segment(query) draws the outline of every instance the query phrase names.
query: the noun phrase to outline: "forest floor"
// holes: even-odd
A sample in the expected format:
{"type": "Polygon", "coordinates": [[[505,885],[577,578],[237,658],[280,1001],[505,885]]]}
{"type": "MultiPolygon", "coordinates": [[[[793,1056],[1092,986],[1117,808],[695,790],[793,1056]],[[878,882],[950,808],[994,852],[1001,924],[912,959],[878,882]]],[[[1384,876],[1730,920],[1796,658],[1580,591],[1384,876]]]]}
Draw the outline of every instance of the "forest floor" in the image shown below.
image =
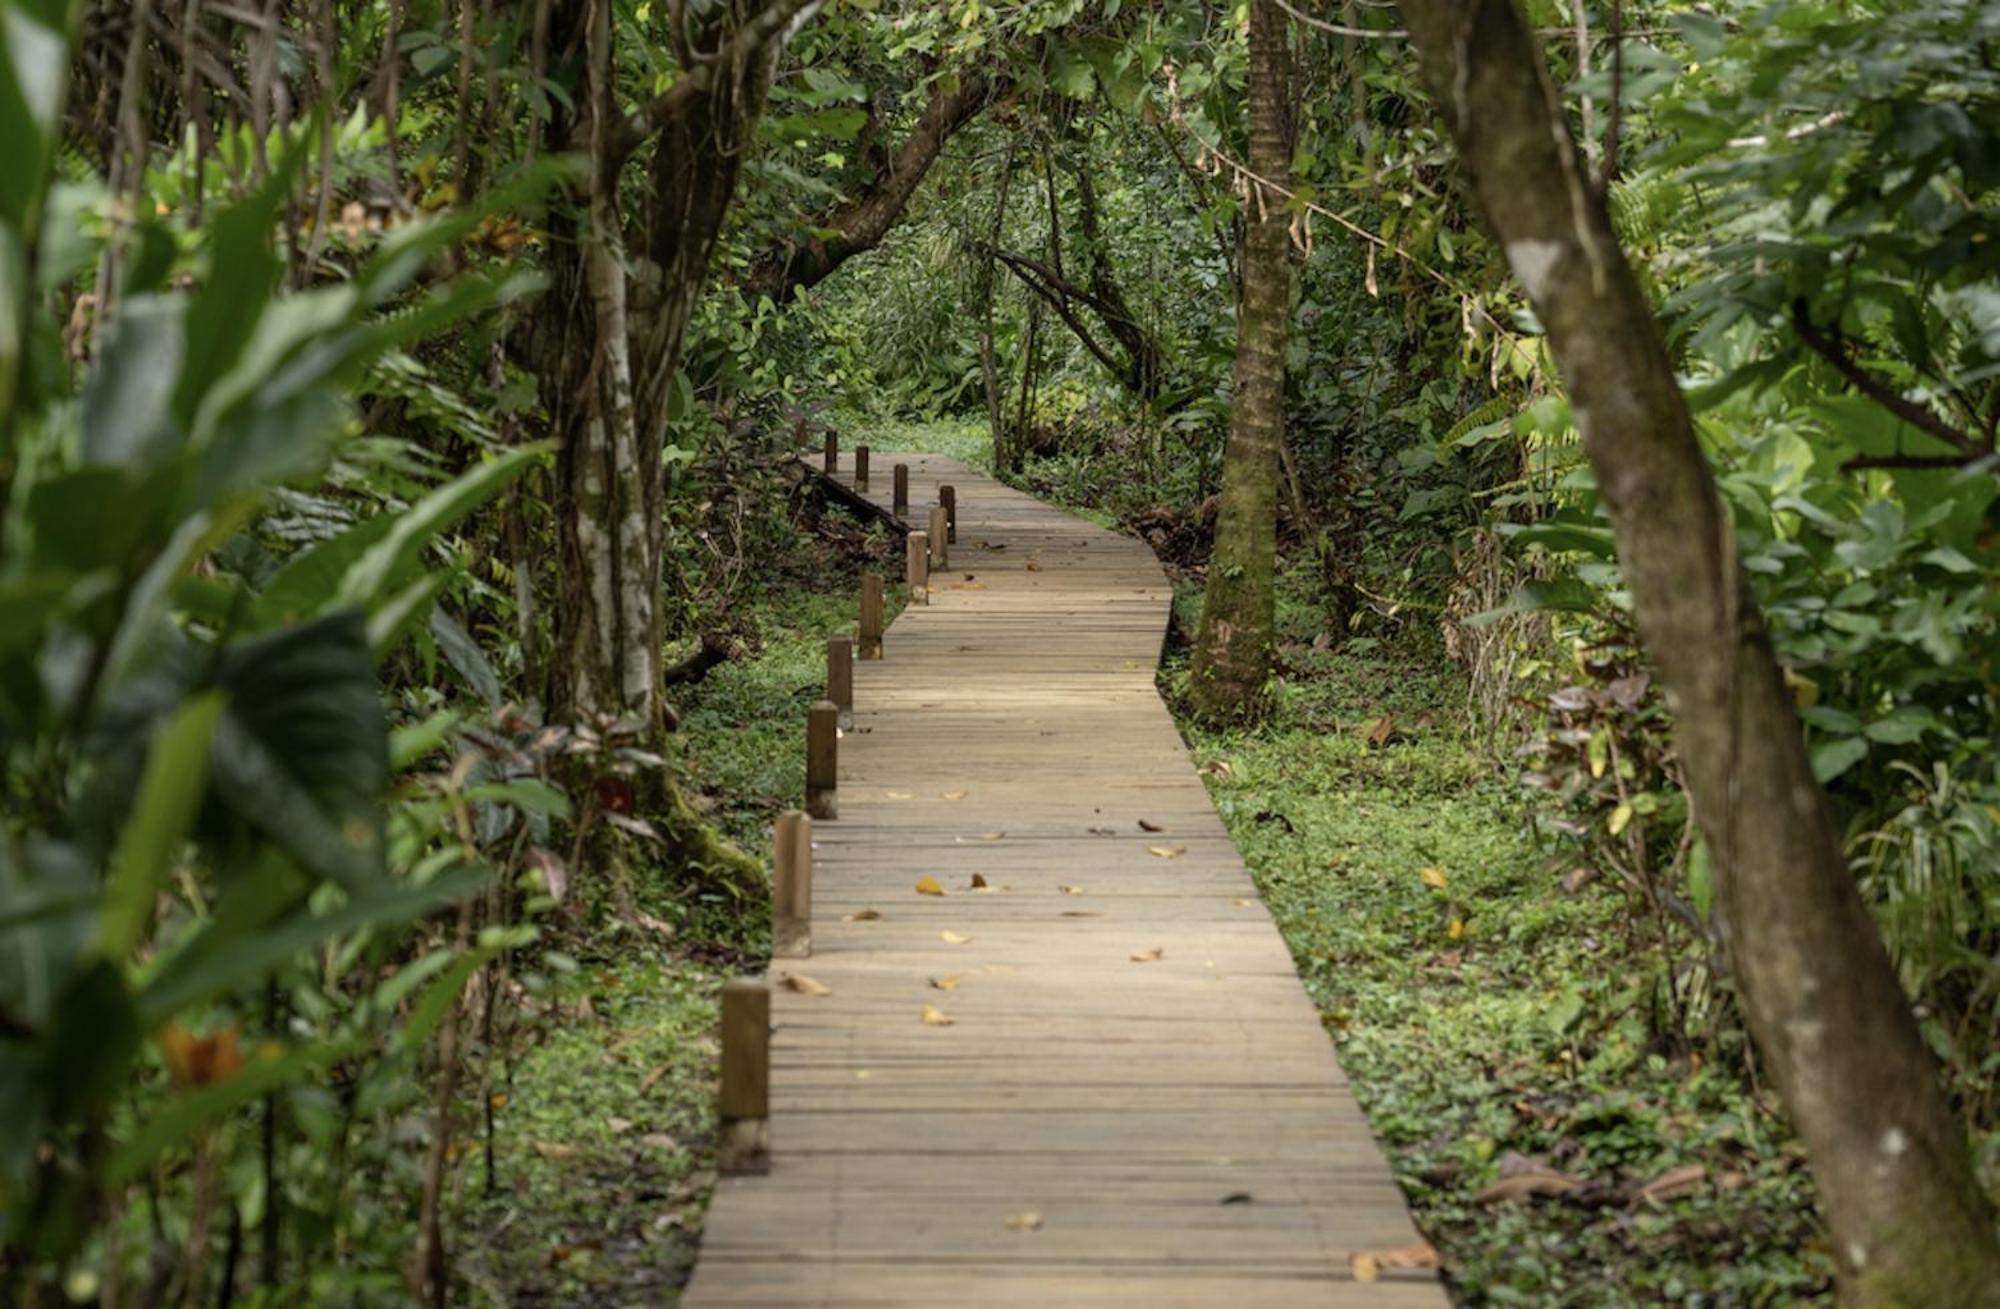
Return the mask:
{"type": "MultiPolygon", "coordinates": [[[[1460,1304],[1538,1306],[1830,1304],[1831,1265],[1802,1160],[1781,1119],[1735,1075],[1649,1054],[1616,894],[1596,884],[1565,892],[1558,869],[1531,836],[1526,799],[1472,727],[1463,682],[1434,633],[1412,624],[1330,651],[1312,595],[1287,586],[1280,601],[1282,673],[1269,714],[1253,725],[1221,732],[1182,722],[1216,803],[1279,923],[1348,1074],[1460,1304]],[[1384,746],[1367,734],[1385,714],[1400,726],[1384,746]]],[[[712,1174],[713,995],[722,976],[760,966],[769,941],[765,907],[715,888],[634,887],[647,921],[572,961],[537,1041],[516,1067],[497,1116],[512,1155],[497,1196],[480,1196],[476,1150],[460,1168],[479,1239],[460,1264],[487,1304],[647,1306],[667,1300],[691,1267],[712,1174]]],[[[858,562],[803,532],[732,600],[748,651],[678,694],[680,760],[690,798],[728,835],[761,856],[771,816],[803,798],[798,723],[822,690],[824,637],[853,624],[858,562]]],[[[874,443],[986,462],[980,429],[955,424],[868,429],[874,443]]],[[[1187,630],[1199,608],[1199,578],[1180,577],[1176,629],[1187,630]]],[[[1161,681],[1171,694],[1180,656],[1170,653],[1161,681]]]]}

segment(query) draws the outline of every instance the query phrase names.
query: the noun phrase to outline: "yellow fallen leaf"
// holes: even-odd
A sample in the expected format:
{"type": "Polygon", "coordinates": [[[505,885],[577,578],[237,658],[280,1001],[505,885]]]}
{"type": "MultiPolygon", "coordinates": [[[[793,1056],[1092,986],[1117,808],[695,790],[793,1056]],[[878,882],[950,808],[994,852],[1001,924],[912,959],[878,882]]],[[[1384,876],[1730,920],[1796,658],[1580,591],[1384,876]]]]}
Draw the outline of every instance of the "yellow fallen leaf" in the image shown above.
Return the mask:
{"type": "Polygon", "coordinates": [[[970,936],[948,929],[941,932],[941,939],[948,944],[960,945],[968,943],[972,940],[970,936]]]}
{"type": "Polygon", "coordinates": [[[1443,890],[1447,887],[1448,881],[1447,876],[1442,869],[1435,867],[1425,867],[1420,872],[1420,878],[1423,884],[1437,890],[1443,890]]]}
{"type": "Polygon", "coordinates": [[[832,988],[806,975],[785,972],[781,974],[781,980],[784,986],[795,992],[809,996],[822,997],[832,995],[832,988]]]}
{"type": "Polygon", "coordinates": [[[1461,940],[1465,933],[1465,925],[1462,919],[1452,918],[1447,925],[1447,934],[1449,940],[1456,941],[1461,940]]]}
{"type": "Polygon", "coordinates": [[[947,992],[955,990],[960,980],[960,976],[955,974],[928,978],[928,985],[932,988],[947,992]]]}
{"type": "Polygon", "coordinates": [[[535,1141],[533,1147],[536,1152],[546,1159],[564,1159],[572,1157],[579,1153],[578,1147],[562,1143],[543,1141],[535,1141]]]}
{"type": "Polygon", "coordinates": [[[843,921],[850,922],[875,921],[880,920],[883,916],[880,912],[872,908],[866,908],[843,916],[843,921]]]}
{"type": "Polygon", "coordinates": [[[1132,962],[1149,962],[1161,960],[1164,954],[1164,947],[1156,946],[1147,949],[1135,952],[1130,957],[1132,962]]]}
{"type": "Polygon", "coordinates": [[[996,841],[1004,838],[1005,832],[981,832],[977,839],[984,841],[996,841]]]}
{"type": "Polygon", "coordinates": [[[906,800],[914,798],[913,792],[894,790],[885,790],[883,794],[885,798],[893,800],[906,800]]]}
{"type": "Polygon", "coordinates": [[[1029,1211],[1009,1216],[1005,1221],[1006,1230],[1018,1232],[1031,1232],[1040,1230],[1043,1225],[1043,1217],[1039,1212],[1029,1211]]]}
{"type": "Polygon", "coordinates": [[[859,1081],[867,1081],[872,1079],[872,1070],[861,1069],[854,1072],[855,1079],[859,1081]]]}
{"type": "Polygon", "coordinates": [[[914,889],[919,894],[943,897],[946,893],[936,878],[930,877],[925,877],[916,881],[914,889]]]}
{"type": "Polygon", "coordinates": [[[1391,1249],[1351,1252],[1349,1256],[1350,1271],[1355,1281],[1369,1283],[1377,1281],[1384,1270],[1403,1268],[1437,1268],[1439,1264],[1438,1252],[1429,1243],[1421,1240],[1410,1245],[1391,1249]]]}
{"type": "Polygon", "coordinates": [[[942,799],[949,801],[957,801],[966,798],[970,793],[965,790],[957,790],[940,793],[942,799]]]}
{"type": "Polygon", "coordinates": [[[1084,894],[1084,890],[1081,886],[1067,885],[1059,885],[1057,889],[1064,895],[1075,896],[1079,896],[1084,894]]]}
{"type": "Polygon", "coordinates": [[[1232,906],[1238,908],[1251,908],[1254,902],[1248,899],[1236,899],[1232,901],[1232,906]]]}
{"type": "Polygon", "coordinates": [[[923,1008],[921,1017],[924,1024],[934,1026],[948,1026],[955,1025],[955,1020],[934,1006],[926,1004],[923,1008]]]}
{"type": "Polygon", "coordinates": [[[1628,826],[1634,814],[1634,809],[1630,803],[1620,803],[1612,812],[1607,824],[1607,830],[1610,835],[1617,836],[1628,826]]]}
{"type": "Polygon", "coordinates": [[[1148,853],[1154,856],[1167,859],[1177,858],[1185,853],[1187,848],[1183,846],[1168,847],[1164,846],[1148,846],[1148,853]]]}

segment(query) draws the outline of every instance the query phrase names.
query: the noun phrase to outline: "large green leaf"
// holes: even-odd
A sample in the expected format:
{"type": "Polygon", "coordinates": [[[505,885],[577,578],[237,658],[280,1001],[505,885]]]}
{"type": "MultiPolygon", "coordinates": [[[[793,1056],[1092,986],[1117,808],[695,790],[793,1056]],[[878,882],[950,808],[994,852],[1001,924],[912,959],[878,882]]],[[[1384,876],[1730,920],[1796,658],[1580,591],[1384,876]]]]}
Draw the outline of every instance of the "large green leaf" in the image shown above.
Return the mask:
{"type": "Polygon", "coordinates": [[[183,371],[174,394],[173,415],[184,431],[193,431],[196,412],[213,384],[233,367],[256,330],[278,286],[283,267],[269,247],[279,209],[289,198],[303,154],[292,150],[260,189],[222,212],[213,224],[206,278],[188,310],[186,335],[188,365],[183,371]]]}
{"type": "Polygon", "coordinates": [[[357,611],[341,611],[232,647],[215,682],[229,696],[229,706],[217,728],[212,766],[216,790],[232,811],[314,873],[358,889],[377,879],[382,869],[382,800],[389,778],[386,721],[378,695],[364,617],[357,611]]]}
{"type": "Polygon", "coordinates": [[[338,601],[343,604],[367,607],[383,601],[392,585],[416,564],[419,551],[436,536],[486,502],[550,448],[546,443],[511,449],[469,471],[430,493],[397,518],[393,527],[358,558],[342,578],[338,601]]]}
{"type": "Polygon", "coordinates": [[[125,300],[85,387],[83,413],[83,454],[89,463],[121,465],[136,462],[151,463],[172,447],[173,427],[169,405],[184,363],[186,302],[179,295],[141,295],[125,300]]]}
{"type": "Polygon", "coordinates": [[[105,957],[121,960],[140,942],[169,863],[192,829],[207,783],[210,741],[223,705],[220,694],[208,691],[187,702],[156,734],[131,813],[120,832],[103,901],[100,942],[105,957]]]}

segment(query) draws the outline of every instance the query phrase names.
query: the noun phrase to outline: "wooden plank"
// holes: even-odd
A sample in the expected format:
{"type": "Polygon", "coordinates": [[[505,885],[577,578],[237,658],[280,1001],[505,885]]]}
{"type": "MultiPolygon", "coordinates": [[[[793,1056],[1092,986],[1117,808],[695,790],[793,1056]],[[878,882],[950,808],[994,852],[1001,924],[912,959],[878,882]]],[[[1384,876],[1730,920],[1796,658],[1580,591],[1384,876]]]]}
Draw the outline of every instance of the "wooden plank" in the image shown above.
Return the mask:
{"type": "MultiPolygon", "coordinates": [[[[871,658],[868,594],[851,675],[854,713],[833,764],[842,818],[814,833],[813,977],[828,993],[771,993],[771,1173],[718,1184],[687,1305],[725,1305],[1418,1306],[1446,1304],[1431,1273],[1399,1269],[1368,1285],[1352,1281],[1348,1254],[1410,1245],[1417,1234],[1285,947],[1212,806],[1153,682],[1172,591],[1151,552],[937,455],[887,453],[914,502],[944,507],[907,540],[906,561],[930,602],[905,609],[894,624],[891,659],[871,658]],[[930,572],[932,542],[957,546],[930,572]]],[[[875,494],[836,473],[832,482],[887,517],[896,488],[875,494]]]]}

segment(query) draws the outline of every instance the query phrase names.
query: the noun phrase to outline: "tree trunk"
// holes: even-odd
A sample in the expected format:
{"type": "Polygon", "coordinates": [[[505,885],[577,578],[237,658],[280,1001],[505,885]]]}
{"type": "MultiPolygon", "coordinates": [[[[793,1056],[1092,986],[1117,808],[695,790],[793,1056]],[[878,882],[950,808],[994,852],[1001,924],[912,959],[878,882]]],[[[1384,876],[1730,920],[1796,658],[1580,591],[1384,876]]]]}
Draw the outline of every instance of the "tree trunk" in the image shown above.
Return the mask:
{"type": "Polygon", "coordinates": [[[980,298],[981,326],[978,342],[984,394],[995,468],[1003,470],[1007,468],[1005,429],[1006,395],[999,367],[995,339],[995,305],[997,285],[996,251],[1003,236],[1007,206],[1017,157],[1011,146],[996,191],[994,215],[989,242],[983,256],[978,289],[980,298]]]}
{"type": "MultiPolygon", "coordinates": [[[[1281,194],[1249,178],[1233,400],[1216,534],[1201,618],[1193,646],[1190,693],[1197,711],[1212,717],[1242,712],[1260,696],[1270,668],[1275,618],[1273,581],[1286,341],[1290,303],[1287,219],[1281,194]]],[[[1287,187],[1289,153],[1285,132],[1283,18],[1272,0],[1251,0],[1249,36],[1250,170],[1279,187],[1287,187]]]]}
{"type": "Polygon", "coordinates": [[[1993,1218],[1885,950],[1846,865],[1765,629],[1736,557],[1736,541],[1649,306],[1618,245],[1601,197],[1587,176],[1540,54],[1512,0],[1403,0],[1408,25],[1492,227],[1544,326],[1571,393],[1573,413],[1610,514],[1642,638],[1659,667],[1675,713],[1675,740],[1717,878],[1717,913],[1750,1026],[1805,1145],[1832,1232],[1846,1304],[1951,1309],[1992,1304],[2000,1270],[1993,1218]]]}

